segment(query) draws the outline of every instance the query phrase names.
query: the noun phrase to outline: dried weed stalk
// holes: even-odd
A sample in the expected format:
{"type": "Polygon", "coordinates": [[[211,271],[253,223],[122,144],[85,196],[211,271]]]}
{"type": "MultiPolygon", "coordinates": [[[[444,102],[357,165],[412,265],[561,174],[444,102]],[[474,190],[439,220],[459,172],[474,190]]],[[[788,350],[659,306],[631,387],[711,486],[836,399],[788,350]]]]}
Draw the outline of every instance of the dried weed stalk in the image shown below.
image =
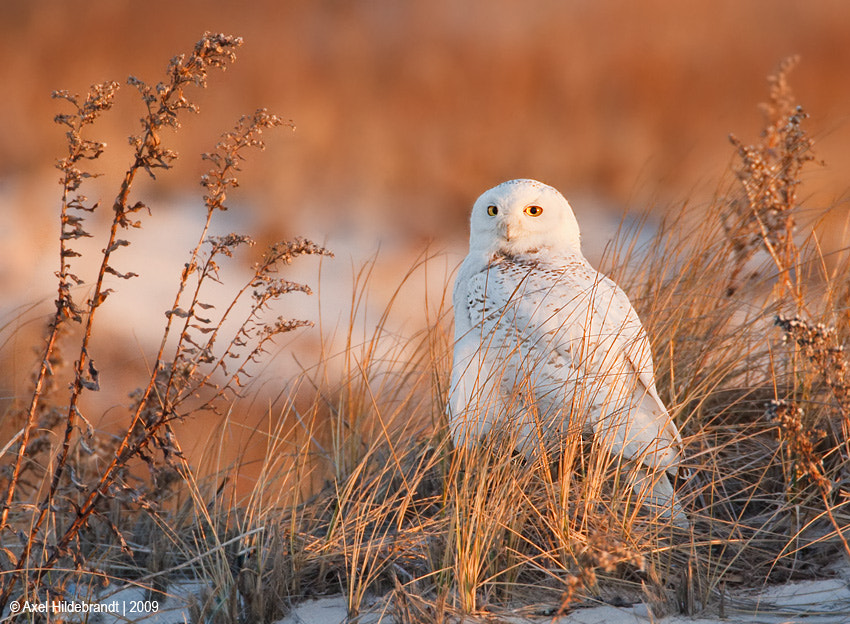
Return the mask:
{"type": "Polygon", "coordinates": [[[821,323],[813,324],[799,317],[788,318],[779,314],[775,319],[775,324],[783,330],[785,339],[791,339],[797,345],[830,392],[835,402],[835,407],[845,421],[850,421],[850,379],[844,346],[838,342],[836,330],[821,323]]]}
{"type": "Polygon", "coordinates": [[[800,60],[792,56],[781,63],[774,74],[769,76],[770,100],[761,107],[765,118],[765,127],[758,142],[747,146],[733,134],[730,138],[741,161],[736,173],[743,194],[729,203],[728,209],[723,215],[723,224],[732,249],[733,265],[726,292],[730,296],[738,290],[740,273],[759,248],[766,251],[779,271],[782,286],[799,297],[800,289],[799,277],[791,273],[798,265],[798,251],[794,241],[795,220],[801,171],[806,162],[813,160],[812,150],[813,142],[801,125],[807,116],[800,105],[795,105],[795,99],[787,78],[788,74],[800,60]]]}
{"type": "Polygon", "coordinates": [[[786,456],[793,464],[795,481],[807,477],[822,490],[828,493],[832,488],[829,480],[824,474],[823,460],[816,451],[816,446],[819,441],[826,437],[826,432],[819,428],[812,429],[804,423],[805,417],[804,410],[794,403],[786,400],[773,400],[767,405],[766,416],[769,421],[777,424],[781,434],[786,456]]]}
{"type": "MultiPolygon", "coordinates": [[[[846,551],[850,556],[850,546],[842,533],[846,530],[841,527],[833,512],[836,503],[831,499],[835,483],[846,477],[844,468],[850,459],[848,452],[848,434],[850,430],[850,379],[843,345],[839,345],[836,330],[821,323],[810,323],[798,317],[788,318],[780,315],[775,318],[775,324],[782,329],[784,340],[792,340],[823,385],[827,388],[833,399],[834,412],[839,415],[840,427],[831,426],[834,420],[829,410],[823,408],[807,419],[803,408],[793,402],[782,400],[772,401],[768,407],[768,416],[778,423],[789,460],[793,463],[796,479],[806,477],[816,486],[824,504],[824,509],[846,551]],[[838,465],[835,465],[836,454],[832,454],[831,466],[824,466],[827,460],[821,441],[829,436],[823,426],[834,432],[827,447],[844,451],[837,453],[838,465]]],[[[830,401],[820,401],[820,406],[828,406],[830,401]]]]}
{"type": "Polygon", "coordinates": [[[799,487],[797,484],[805,478],[815,485],[823,504],[823,510],[835,530],[835,534],[842,545],[846,554],[850,557],[850,545],[844,535],[846,527],[841,525],[834,512],[835,503],[831,498],[834,489],[833,482],[828,473],[832,472],[825,467],[823,453],[818,448],[818,443],[828,436],[824,430],[812,427],[806,420],[804,410],[795,403],[784,400],[774,400],[768,406],[766,415],[769,420],[777,423],[787,457],[792,463],[795,475],[792,485],[799,487]]]}
{"type": "Polygon", "coordinates": [[[52,373],[51,357],[55,355],[57,339],[64,322],[69,319],[81,324],[84,313],[74,301],[71,295],[72,286],[81,284],[83,280],[70,271],[69,259],[81,255],[69,246],[76,239],[92,236],[83,229],[86,213],[91,213],[98,207],[97,203],[90,204],[85,196],[77,192],[85,179],[95,176],[81,168],[85,161],[95,161],[103,152],[106,144],[82,137],[83,130],[90,125],[104,112],[111,108],[118,85],[114,81],[93,86],[83,101],[66,91],[53,92],[53,98],[65,100],[75,108],[74,113],[56,115],[55,121],[67,127],[66,133],[68,154],[56,164],[62,173],[60,180],[63,189],[60,213],[59,257],[61,266],[57,272],[58,292],[55,314],[49,326],[49,330],[40,365],[34,379],[34,389],[27,412],[12,470],[8,477],[8,483],[0,516],[0,533],[7,525],[9,512],[21,475],[25,456],[32,432],[37,421],[42,393],[52,373]]]}
{"type": "Polygon", "coordinates": [[[178,155],[163,144],[163,129],[179,130],[182,111],[198,112],[186,93],[189,87],[205,87],[209,69],[226,69],[243,41],[237,37],[206,33],[189,56],[177,56],[168,64],[167,81],[151,86],[132,76],[127,82],[139,91],[146,108],[140,133],[129,138],[133,154],[112,206],[112,220],[89,299],[82,307],[72,297],[72,287],[84,281],[70,270],[73,259],[82,255],[70,246],[77,239],[92,236],[85,228],[85,217],[99,208],[78,191],[86,179],[96,175],[85,170],[84,164],[101,156],[106,144],[85,138],[82,132],[111,107],[118,85],[112,82],[93,86],[84,100],[63,91],[53,94],[74,106],[73,112],[56,116],[56,122],[67,126],[68,155],[58,162],[63,187],[58,285],[58,297],[29,407],[24,415],[13,466],[7,472],[0,527],[0,545],[11,570],[0,577],[0,613],[20,582],[27,597],[62,594],[64,574],[46,574],[70,557],[76,570],[88,566],[83,537],[95,518],[105,525],[128,558],[133,555],[123,535],[127,527],[117,525],[105,511],[108,500],[156,513],[158,499],[183,472],[188,471],[170,425],[199,409],[214,409],[218,399],[235,394],[250,374],[248,370],[278,335],[308,324],[297,320],[263,320],[274,300],[293,291],[309,293],[309,288],[277,277],[279,270],[300,255],[330,255],[326,249],[302,239],[273,245],[226,309],[213,320],[213,306],[202,301],[203,286],[218,279],[218,263],[238,247],[254,243],[246,236],[207,237],[213,213],[224,209],[228,191],[238,185],[237,176],[245,149],[263,148],[262,132],[289,123],[262,110],[243,118],[205,157],[213,166],[203,178],[207,216],[199,238],[180,277],[178,291],[167,318],[162,340],[147,384],[135,394],[135,403],[123,432],[108,442],[97,436],[79,405],[83,393],[99,391],[101,377],[90,352],[97,310],[114,291],[103,284],[107,274],[130,280],[137,273],[116,269],[116,253],[132,243],[122,233],[141,226],[140,213],[151,211],[142,202],[130,200],[133,184],[140,170],[155,178],[157,170],[168,169],[178,155]],[[38,445],[33,445],[32,434],[42,412],[50,411],[56,421],[56,410],[43,404],[62,328],[69,320],[84,326],[63,419],[64,431],[58,451],[48,459],[47,486],[30,491],[30,499],[19,497],[26,465],[37,464],[38,445]],[[252,300],[234,335],[222,340],[225,320],[240,307],[237,303],[248,296],[252,300]],[[152,484],[134,484],[127,468],[139,458],[149,465],[152,484]],[[83,456],[97,455],[96,469],[81,480],[75,459],[81,450],[83,456]],[[179,332],[172,358],[164,357],[170,335],[179,332]],[[188,398],[202,396],[201,405],[186,406],[188,398]],[[24,520],[17,522],[9,517],[15,509],[24,520]],[[5,545],[9,537],[18,545],[5,545]]]}

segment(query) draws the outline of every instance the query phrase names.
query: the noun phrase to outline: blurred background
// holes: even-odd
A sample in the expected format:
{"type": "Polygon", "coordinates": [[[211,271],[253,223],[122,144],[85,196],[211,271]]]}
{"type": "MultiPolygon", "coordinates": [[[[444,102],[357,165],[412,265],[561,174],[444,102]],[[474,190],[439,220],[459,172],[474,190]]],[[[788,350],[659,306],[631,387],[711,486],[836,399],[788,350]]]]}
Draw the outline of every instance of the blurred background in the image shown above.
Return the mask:
{"type": "MultiPolygon", "coordinates": [[[[129,74],[155,85],[173,55],[189,51],[205,30],[243,36],[236,63],[224,73],[212,72],[208,90],[192,94],[202,113],[184,117],[182,131],[162,138],[181,155],[173,170],[136,188],[153,212],[117,266],[140,273],[140,279],[118,285],[103,314],[121,339],[98,342],[97,360],[115,363],[117,370],[142,370],[153,352],[181,269],[203,213],[199,177],[209,166],[199,158],[241,116],[262,106],[295,122],[298,130],[269,133],[265,154],[252,154],[227,212],[215,227],[252,234],[264,243],[301,234],[330,246],[337,258],[322,262],[320,297],[287,300],[282,315],[315,319],[322,301],[325,332],[343,319],[357,269],[374,257],[366,328],[422,251],[437,255],[425,288],[439,297],[465,252],[468,209],[479,193],[508,178],[533,177],[558,187],[575,207],[590,259],[598,259],[624,215],[650,214],[650,221],[685,204],[700,206],[732,181],[730,131],[746,142],[756,140],[762,119],[757,104],[768,99],[766,78],[787,55],[801,55],[790,82],[808,112],[820,165],[810,165],[802,192],[809,207],[831,208],[832,225],[823,232],[826,247],[843,247],[850,166],[850,3],[840,0],[801,3],[794,0],[665,0],[535,1],[485,0],[255,1],[5,0],[0,4],[0,251],[1,396],[6,406],[23,395],[53,296],[60,189],[54,163],[65,151],[63,130],[51,120],[66,108],[49,96],[55,88],[83,94],[92,83],[115,79],[123,85],[114,107],[88,135],[110,145],[94,168],[104,174],[82,192],[109,207],[129,158],[128,136],[138,131],[142,107],[137,93],[125,83],[129,74]]],[[[404,300],[399,327],[421,326],[423,290],[417,285],[404,300]]],[[[294,277],[319,285],[319,262],[307,257],[292,268],[294,277]]],[[[318,331],[308,330],[297,347],[304,358],[317,351],[318,331]]],[[[126,388],[116,384],[99,409],[126,402],[126,388]]],[[[109,209],[94,218],[105,226],[109,209]]]]}

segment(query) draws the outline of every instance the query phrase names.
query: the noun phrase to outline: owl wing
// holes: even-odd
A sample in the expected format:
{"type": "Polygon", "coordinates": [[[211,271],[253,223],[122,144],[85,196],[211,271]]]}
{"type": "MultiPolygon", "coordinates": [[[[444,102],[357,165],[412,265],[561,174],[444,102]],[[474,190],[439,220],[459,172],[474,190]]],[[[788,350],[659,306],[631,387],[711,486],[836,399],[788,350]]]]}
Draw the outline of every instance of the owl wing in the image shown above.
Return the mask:
{"type": "MultiPolygon", "coordinates": [[[[587,301],[584,331],[587,365],[591,378],[596,378],[609,389],[608,406],[603,406],[595,423],[597,429],[609,428],[614,448],[630,459],[638,459],[650,467],[668,469],[674,468],[679,464],[682,442],[677,428],[657,391],[650,342],[639,318],[624,291],[611,280],[597,272],[585,262],[582,270],[573,271],[567,282],[574,282],[566,288],[582,290],[587,301]]],[[[563,342],[555,348],[566,357],[563,342]]],[[[560,317],[559,322],[568,321],[560,317]]]]}
{"type": "MultiPolygon", "coordinates": [[[[587,411],[596,434],[606,440],[612,450],[653,467],[671,468],[678,463],[680,436],[655,388],[650,345],[639,319],[624,292],[610,280],[593,270],[581,257],[563,263],[501,261],[455,284],[456,340],[450,412],[459,413],[477,391],[485,391],[487,379],[528,377],[541,406],[556,400],[558,411],[587,411]]],[[[483,426],[487,430],[497,416],[485,414],[483,426]]]]}

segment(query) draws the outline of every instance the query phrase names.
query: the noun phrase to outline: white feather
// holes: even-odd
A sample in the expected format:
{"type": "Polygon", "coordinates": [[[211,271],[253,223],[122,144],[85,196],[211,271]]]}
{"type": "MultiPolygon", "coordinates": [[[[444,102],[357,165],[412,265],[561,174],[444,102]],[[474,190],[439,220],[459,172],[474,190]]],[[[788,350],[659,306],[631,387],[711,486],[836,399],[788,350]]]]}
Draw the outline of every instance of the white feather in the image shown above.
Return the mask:
{"type": "Polygon", "coordinates": [[[662,514],[685,526],[688,521],[676,499],[665,471],[675,471],[680,461],[681,438],[656,390],[650,344],[637,315],[624,292],[615,283],[593,269],[581,253],[579,228],[571,207],[556,189],[532,180],[512,180],[487,191],[474,204],[471,217],[470,251],[460,268],[454,288],[455,332],[454,360],[448,410],[454,445],[469,446],[494,428],[514,434],[517,450],[528,454],[576,427],[589,430],[611,453],[638,465],[641,482],[633,482],[648,504],[662,508],[662,514]]]}

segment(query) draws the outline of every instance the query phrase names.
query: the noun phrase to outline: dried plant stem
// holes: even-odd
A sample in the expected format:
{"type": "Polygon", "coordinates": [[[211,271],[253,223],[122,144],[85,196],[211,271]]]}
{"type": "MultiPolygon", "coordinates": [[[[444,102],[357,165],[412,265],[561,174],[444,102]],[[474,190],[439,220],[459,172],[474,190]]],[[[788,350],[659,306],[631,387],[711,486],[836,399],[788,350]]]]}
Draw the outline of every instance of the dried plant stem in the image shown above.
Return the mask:
{"type": "Polygon", "coordinates": [[[793,93],[787,81],[788,74],[798,62],[797,56],[783,61],[768,79],[770,86],[770,101],[762,106],[765,119],[765,127],[759,141],[753,145],[746,145],[732,134],[730,140],[737,150],[741,162],[736,172],[743,194],[732,201],[723,217],[724,228],[732,246],[734,262],[728,281],[727,295],[733,294],[738,288],[738,279],[746,264],[754,255],[758,247],[762,246],[774,263],[779,275],[779,289],[776,296],[781,299],[786,291],[792,294],[798,309],[802,307],[803,289],[800,274],[799,250],[794,240],[795,214],[798,204],[798,188],[801,182],[800,174],[804,165],[813,159],[811,152],[814,143],[801,126],[807,115],[800,106],[795,105],[793,93]]]}
{"type": "MultiPolygon", "coordinates": [[[[786,339],[792,339],[831,393],[835,402],[834,406],[845,426],[850,419],[850,369],[844,356],[844,347],[839,342],[835,328],[808,322],[799,317],[789,318],[780,315],[775,318],[775,324],[781,328],[786,339]]],[[[827,435],[816,427],[804,426],[801,420],[803,409],[784,401],[773,401],[769,408],[777,419],[788,440],[789,453],[796,464],[797,472],[806,475],[817,485],[819,494],[824,504],[824,509],[846,553],[850,558],[850,545],[844,535],[846,528],[842,529],[833,512],[833,504],[828,500],[834,485],[824,472],[822,460],[817,457],[814,450],[814,441],[827,435]]]]}
{"type": "MultiPolygon", "coordinates": [[[[204,87],[208,67],[223,68],[236,57],[232,49],[241,45],[241,39],[207,33],[198,43],[188,61],[181,56],[173,58],[169,67],[170,83],[158,85],[155,91],[132,77],[129,82],[138,87],[148,108],[148,115],[142,119],[143,133],[131,139],[134,149],[133,163],[126,171],[113,205],[114,214],[87,311],[79,357],[74,366],[74,375],[60,451],[55,461],[50,486],[29,529],[29,536],[18,559],[17,566],[6,582],[0,597],[0,609],[7,602],[20,576],[30,565],[31,551],[46,519],[66,467],[74,430],[79,418],[83,418],[79,408],[79,401],[84,389],[97,390],[97,372],[88,351],[97,308],[106,300],[112,289],[104,289],[104,278],[109,273],[128,280],[135,273],[119,273],[110,263],[113,252],[130,243],[118,237],[119,230],[139,226],[130,216],[146,207],[140,202],[129,205],[131,187],[139,171],[143,169],[152,175],[155,168],[167,168],[177,155],[162,147],[159,132],[163,126],[180,127],[176,117],[181,109],[197,110],[184,96],[184,87],[190,84],[204,87]]],[[[130,439],[141,414],[142,403],[119,446],[95,487],[91,489],[73,520],[38,567],[30,586],[37,586],[42,573],[55,565],[94,511],[96,505],[113,480],[116,467],[124,464],[134,453],[128,453],[130,439]]],[[[47,356],[42,364],[27,420],[27,429],[31,429],[47,367],[47,356]]],[[[67,193],[76,189],[83,174],[74,169],[80,178],[69,184],[66,176],[63,198],[63,210],[68,206],[67,193]]],[[[70,301],[70,296],[63,300],[64,273],[60,270],[60,302],[70,301]]],[[[55,327],[48,342],[48,357],[55,345],[56,332],[55,327]]],[[[3,517],[4,521],[14,492],[10,486],[3,517]]],[[[154,373],[145,394],[147,399],[155,383],[154,373]]],[[[80,114],[81,123],[91,122],[93,117],[80,114]]],[[[57,302],[57,318],[67,310],[57,302]]],[[[60,251],[64,272],[66,251],[63,246],[60,251]]],[[[63,212],[63,227],[67,217],[63,212]]]]}
{"type": "Polygon", "coordinates": [[[821,497],[824,503],[824,509],[829,519],[835,530],[836,534],[841,542],[847,556],[850,558],[850,544],[844,535],[844,532],[848,530],[848,527],[842,527],[835,517],[832,510],[832,504],[828,498],[831,488],[820,483],[819,486],[821,497]]]}
{"type": "Polygon", "coordinates": [[[57,321],[59,316],[58,311],[52,323],[36,378],[30,403],[27,410],[25,423],[21,431],[21,437],[15,459],[0,517],[0,531],[4,530],[7,525],[9,512],[14,498],[21,469],[31,434],[36,422],[36,412],[50,367],[48,359],[54,348],[58,335],[59,330],[57,321]]]}
{"type": "Polygon", "coordinates": [[[81,135],[84,128],[94,122],[101,113],[110,109],[118,87],[117,83],[109,82],[93,86],[84,102],[80,105],[78,96],[73,96],[66,92],[55,92],[52,97],[68,100],[76,109],[75,114],[57,115],[56,122],[67,126],[68,154],[57,166],[63,173],[61,180],[63,187],[60,214],[61,233],[59,241],[59,252],[60,266],[57,273],[58,289],[54,315],[49,325],[49,331],[35,377],[33,392],[26,413],[20,441],[0,517],[0,533],[7,527],[9,512],[13,501],[23,462],[34,426],[47,377],[51,374],[50,357],[54,350],[62,325],[68,319],[80,321],[80,311],[75,305],[70,294],[71,281],[82,282],[69,271],[68,258],[80,255],[68,247],[68,241],[88,235],[81,227],[82,218],[68,212],[73,209],[91,212],[96,206],[87,207],[83,196],[75,194],[84,178],[92,176],[77,167],[84,160],[96,160],[102,153],[106,144],[85,139],[81,135]]]}
{"type": "MultiPolygon", "coordinates": [[[[183,87],[188,82],[196,82],[203,77],[204,58],[214,49],[209,47],[211,38],[209,34],[196,45],[195,53],[187,64],[172,62],[171,82],[165,89],[159,89],[159,105],[155,112],[151,112],[144,121],[145,132],[135,142],[136,146],[133,164],[126,172],[113,206],[114,216],[91,298],[79,358],[76,363],[74,385],[69,404],[66,429],[59,458],[48,495],[48,501],[55,494],[66,460],[71,438],[79,412],[78,403],[84,389],[83,376],[87,366],[94,367],[87,355],[96,309],[102,304],[108,294],[103,288],[103,280],[107,273],[115,274],[109,263],[113,252],[127,243],[118,239],[118,230],[137,225],[129,220],[129,215],[143,209],[144,205],[139,202],[132,207],[128,206],[129,194],[137,173],[143,169],[149,171],[156,166],[168,167],[164,162],[175,158],[174,154],[161,148],[158,133],[159,128],[168,123],[176,124],[176,113],[181,108],[190,108],[183,94],[183,87]]],[[[122,443],[95,492],[108,481],[124,450],[122,443]]],[[[241,40],[219,36],[218,45],[234,46],[240,44],[241,40]]],[[[142,401],[127,430],[127,438],[131,435],[145,401],[142,401]]],[[[157,371],[155,367],[145,394],[146,399],[154,385],[157,371]]],[[[161,361],[161,354],[157,354],[157,363],[161,361]]]]}

